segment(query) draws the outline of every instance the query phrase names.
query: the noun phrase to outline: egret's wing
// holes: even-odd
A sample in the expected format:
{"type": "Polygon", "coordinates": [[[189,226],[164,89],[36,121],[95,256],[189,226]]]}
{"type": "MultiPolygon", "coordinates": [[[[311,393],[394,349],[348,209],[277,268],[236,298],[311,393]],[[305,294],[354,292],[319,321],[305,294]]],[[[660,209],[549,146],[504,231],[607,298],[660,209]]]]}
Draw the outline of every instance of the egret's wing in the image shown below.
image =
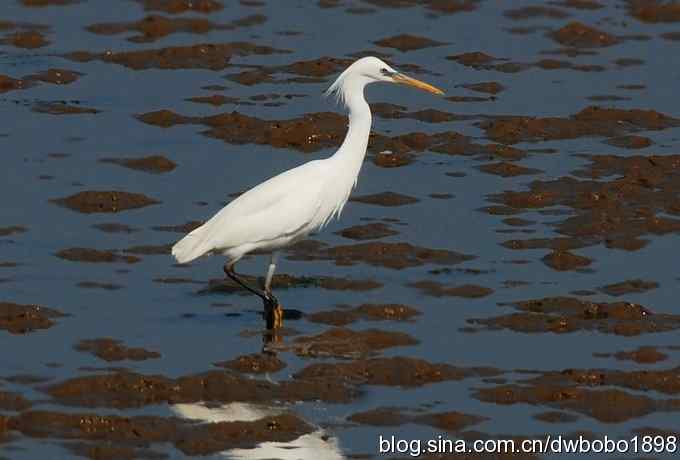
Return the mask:
{"type": "Polygon", "coordinates": [[[316,226],[319,214],[326,175],[321,170],[326,166],[321,162],[313,161],[283,173],[257,186],[238,197],[219,212],[206,223],[205,242],[210,250],[234,247],[250,243],[253,244],[293,235],[309,226],[316,226]]]}

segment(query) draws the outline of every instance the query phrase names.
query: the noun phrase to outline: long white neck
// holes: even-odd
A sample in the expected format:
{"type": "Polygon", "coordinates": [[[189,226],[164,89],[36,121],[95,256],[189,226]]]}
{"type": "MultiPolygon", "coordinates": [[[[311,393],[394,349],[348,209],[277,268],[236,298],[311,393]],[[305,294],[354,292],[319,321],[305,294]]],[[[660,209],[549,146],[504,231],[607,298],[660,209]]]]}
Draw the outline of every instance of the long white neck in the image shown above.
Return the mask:
{"type": "Polygon", "coordinates": [[[351,82],[347,81],[345,89],[345,103],[349,110],[349,128],[340,149],[329,159],[336,164],[338,175],[351,182],[350,188],[354,186],[365,157],[371,128],[372,120],[370,108],[364,97],[363,92],[366,83],[362,81],[351,82]]]}

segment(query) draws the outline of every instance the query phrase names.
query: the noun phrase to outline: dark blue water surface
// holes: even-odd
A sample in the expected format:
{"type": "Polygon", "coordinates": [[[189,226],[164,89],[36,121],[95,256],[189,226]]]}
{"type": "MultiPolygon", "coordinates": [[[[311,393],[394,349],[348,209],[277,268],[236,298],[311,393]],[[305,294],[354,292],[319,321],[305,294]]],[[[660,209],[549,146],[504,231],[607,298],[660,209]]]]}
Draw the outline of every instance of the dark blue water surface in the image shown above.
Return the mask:
{"type": "MultiPolygon", "coordinates": [[[[447,96],[490,97],[459,85],[494,81],[506,88],[489,101],[458,102],[397,86],[373,85],[367,89],[367,100],[402,105],[409,111],[430,109],[470,116],[444,123],[374,117],[373,131],[388,135],[456,131],[478,144],[491,143],[479,123],[497,115],[569,117],[590,105],[653,110],[680,118],[676,95],[680,70],[679,45],[659,35],[678,30],[678,23],[644,23],[629,15],[624,1],[612,1],[595,10],[561,7],[538,1],[480,1],[470,10],[448,15],[421,5],[391,8],[378,1],[282,1],[244,2],[221,0],[225,8],[209,14],[146,12],[138,1],[87,0],[62,6],[28,7],[16,0],[5,0],[0,7],[2,21],[46,25],[47,46],[26,50],[6,43],[0,47],[0,73],[16,79],[54,68],[81,72],[79,80],[65,86],[45,83],[0,94],[2,179],[0,183],[0,227],[23,226],[27,231],[0,237],[0,261],[18,264],[0,268],[0,301],[43,305],[66,313],[53,327],[19,335],[0,329],[0,378],[21,375],[41,376],[53,383],[95,372],[84,368],[116,366],[142,373],[174,377],[216,369],[211,365],[262,349],[261,303],[254,297],[220,293],[197,294],[210,279],[221,278],[223,260],[216,256],[179,268],[169,254],[142,255],[139,264],[73,262],[54,256],[62,249],[77,247],[121,251],[132,246],[173,244],[182,235],[151,228],[207,219],[236,193],[290,167],[332,154],[334,147],[308,152],[249,143],[234,145],[200,134],[206,127],[190,124],[164,128],[142,123],[134,115],[164,109],[184,115],[201,116],[236,111],[260,119],[288,119],[308,113],[340,110],[320,95],[334,77],[323,76],[316,82],[284,82],[295,75],[276,73],[275,81],[246,86],[225,78],[257,65],[275,66],[322,57],[345,58],[362,51],[383,52],[394,67],[415,65],[423,70],[417,76],[446,90],[447,96]],[[105,52],[241,41],[289,51],[281,54],[234,56],[224,69],[134,69],[103,61],[77,62],[62,56],[73,51],[105,52]],[[201,17],[221,25],[257,13],[267,18],[262,24],[199,34],[176,32],[151,43],[129,42],[136,32],[100,36],[85,29],[93,23],[138,21],[150,13],[173,17],[201,17]],[[161,203],[113,214],[76,212],[49,201],[87,190],[115,190],[142,193],[161,203]],[[576,20],[616,36],[641,36],[576,57],[543,54],[561,48],[548,33],[576,20]],[[598,72],[533,68],[513,73],[467,67],[445,57],[475,51],[523,64],[551,58],[605,67],[598,72]],[[80,340],[103,337],[161,353],[157,360],[108,362],[73,348],[80,340]],[[98,161],[104,158],[136,158],[160,153],[178,165],[173,171],[157,175],[98,161]],[[261,94],[302,94],[277,106],[263,104],[214,106],[189,102],[187,98],[219,94],[244,101],[261,94]],[[423,36],[446,44],[403,52],[373,42],[400,34],[423,36]],[[565,12],[565,17],[512,20],[503,11],[532,5],[565,12]],[[59,115],[34,112],[36,105],[57,101],[97,109],[100,113],[59,115]],[[104,233],[92,225],[112,222],[136,228],[133,233],[104,233]],[[121,285],[115,290],[79,288],[82,281],[121,285]],[[596,103],[587,99],[595,95],[616,95],[627,99],[596,103]],[[198,283],[159,284],[158,278],[190,278],[198,283]],[[624,67],[613,62],[621,58],[641,59],[638,65],[624,67]],[[537,27],[527,34],[510,33],[515,27],[537,27]],[[641,90],[624,90],[618,85],[644,84],[641,90]],[[207,85],[225,85],[224,91],[204,90],[207,85]]],[[[524,191],[532,180],[557,180],[590,163],[578,154],[661,155],[676,153],[680,128],[638,132],[655,144],[637,152],[605,144],[602,136],[515,144],[518,149],[553,149],[551,153],[530,153],[516,164],[542,172],[507,178],[479,171],[479,165],[496,161],[476,155],[447,155],[431,151],[416,152],[413,164],[385,169],[366,159],[354,195],[391,191],[418,198],[416,203],[391,208],[350,201],[341,218],[313,239],[333,246],[357,243],[334,232],[375,219],[396,219],[396,235],[379,239],[477,256],[438,275],[430,271],[444,267],[427,263],[399,270],[367,264],[337,265],[332,261],[280,260],[279,272],[299,276],[374,280],[383,286],[363,293],[298,286],[277,292],[284,306],[308,314],[344,305],[402,303],[423,313],[411,322],[358,322],[347,327],[356,330],[372,328],[409,333],[419,344],[380,351],[381,356],[406,356],[463,367],[487,366],[499,369],[508,383],[529,378],[518,370],[540,371],[601,368],[612,370],[673,369],[677,364],[678,331],[625,336],[585,329],[563,334],[465,330],[471,318],[490,318],[516,311],[502,303],[559,296],[633,279],[659,283],[657,288],[616,298],[599,291],[581,299],[597,302],[626,301],[643,305],[657,313],[678,314],[678,233],[643,236],[651,241],[638,251],[613,250],[600,243],[572,251],[593,261],[587,269],[558,271],[542,263],[547,249],[511,250],[500,245],[508,239],[552,238],[564,216],[525,210],[516,216],[537,222],[524,228],[503,225],[504,217],[479,210],[492,204],[490,196],[507,190],[524,191]],[[494,290],[484,297],[430,296],[409,284],[427,279],[451,286],[473,284],[494,290]],[[641,346],[658,346],[668,359],[650,365],[592,355],[634,350],[641,346]],[[498,233],[513,228],[533,233],[498,233]],[[430,194],[451,194],[447,199],[431,198],[430,194]],[[510,289],[507,280],[525,282],[510,289]]],[[[379,457],[376,443],[380,435],[414,439],[461,435],[414,423],[393,427],[371,427],[346,421],[350,414],[384,406],[427,412],[457,411],[489,418],[469,429],[499,437],[591,432],[594,437],[628,438],[641,427],[677,430],[678,414],[671,409],[611,422],[557,404],[496,404],[475,399],[475,390],[499,383],[472,378],[411,388],[364,386],[362,396],[348,404],[309,403],[213,408],[157,405],[131,410],[62,407],[41,390],[46,384],[0,383],[0,390],[19,393],[35,403],[30,410],[95,412],[100,414],[181,416],[206,421],[246,419],[289,410],[323,430],[277,451],[271,446],[220,453],[215,458],[340,458],[358,454],[379,457]],[[561,407],[576,420],[560,424],[543,423],[532,415],[561,407]]],[[[72,458],[62,438],[31,438],[15,432],[0,448],[0,457],[13,459],[72,458]]],[[[282,381],[316,360],[285,351],[278,354],[288,367],[264,378],[282,381]]],[[[242,272],[263,275],[269,258],[259,255],[246,258],[237,267],[242,272]]],[[[303,320],[287,323],[301,335],[319,334],[330,326],[303,320]]],[[[675,396],[641,388],[621,391],[660,400],[675,396]]],[[[185,458],[174,446],[159,444],[151,448],[172,458],[185,458]]]]}

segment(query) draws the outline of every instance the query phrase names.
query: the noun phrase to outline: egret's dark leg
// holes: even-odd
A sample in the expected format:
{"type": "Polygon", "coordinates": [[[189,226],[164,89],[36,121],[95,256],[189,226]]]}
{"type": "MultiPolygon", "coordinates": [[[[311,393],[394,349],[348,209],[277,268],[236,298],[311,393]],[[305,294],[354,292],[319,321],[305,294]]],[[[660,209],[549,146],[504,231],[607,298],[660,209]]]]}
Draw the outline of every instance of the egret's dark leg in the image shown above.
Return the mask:
{"type": "Polygon", "coordinates": [[[267,329],[272,329],[281,327],[282,323],[283,312],[277,299],[271,292],[263,291],[258,290],[250,286],[237,276],[233,268],[233,265],[225,264],[224,271],[226,275],[240,286],[250,292],[256,295],[262,299],[264,307],[267,329]]]}
{"type": "Polygon", "coordinates": [[[264,301],[267,301],[267,297],[263,291],[260,291],[250,286],[238,277],[233,268],[233,265],[224,265],[224,271],[226,275],[240,286],[253,294],[257,295],[259,297],[264,301]]]}

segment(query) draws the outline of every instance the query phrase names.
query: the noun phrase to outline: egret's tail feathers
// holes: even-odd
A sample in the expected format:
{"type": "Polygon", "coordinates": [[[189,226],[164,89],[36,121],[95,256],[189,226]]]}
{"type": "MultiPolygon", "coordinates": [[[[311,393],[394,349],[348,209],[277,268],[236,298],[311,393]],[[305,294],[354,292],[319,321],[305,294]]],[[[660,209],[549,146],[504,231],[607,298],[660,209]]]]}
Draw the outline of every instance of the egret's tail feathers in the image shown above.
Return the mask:
{"type": "Polygon", "coordinates": [[[172,255],[174,256],[178,263],[188,263],[204,255],[207,251],[202,243],[204,242],[203,233],[204,235],[205,229],[203,225],[189,233],[172,247],[172,255]]]}

